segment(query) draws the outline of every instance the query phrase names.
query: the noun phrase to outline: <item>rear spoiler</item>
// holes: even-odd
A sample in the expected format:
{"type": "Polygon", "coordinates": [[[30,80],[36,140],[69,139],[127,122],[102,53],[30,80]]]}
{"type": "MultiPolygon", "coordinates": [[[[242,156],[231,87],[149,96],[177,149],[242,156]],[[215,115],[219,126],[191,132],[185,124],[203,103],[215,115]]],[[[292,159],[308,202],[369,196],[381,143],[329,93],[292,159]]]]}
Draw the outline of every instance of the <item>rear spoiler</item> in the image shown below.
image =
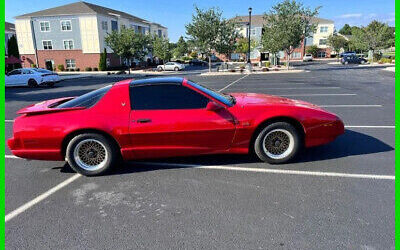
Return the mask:
{"type": "Polygon", "coordinates": [[[67,98],[62,98],[54,99],[30,105],[18,111],[17,114],[23,114],[32,115],[37,114],[52,113],[68,111],[72,110],[76,110],[85,109],[85,107],[81,107],[61,108],[53,108],[55,107],[59,104],[75,98],[76,97],[65,97],[67,98]]]}

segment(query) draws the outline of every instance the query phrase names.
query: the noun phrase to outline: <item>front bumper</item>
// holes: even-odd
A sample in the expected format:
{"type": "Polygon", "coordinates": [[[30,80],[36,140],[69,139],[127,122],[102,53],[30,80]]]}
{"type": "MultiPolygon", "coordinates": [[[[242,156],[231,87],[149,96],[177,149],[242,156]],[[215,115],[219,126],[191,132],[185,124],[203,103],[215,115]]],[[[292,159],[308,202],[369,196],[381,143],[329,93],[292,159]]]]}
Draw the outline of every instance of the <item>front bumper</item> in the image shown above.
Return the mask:
{"type": "Polygon", "coordinates": [[[310,147],[322,145],[331,142],[337,138],[337,137],[345,132],[344,125],[342,121],[338,118],[336,118],[338,119],[332,122],[326,123],[310,128],[306,131],[305,145],[306,147],[310,147]]]}

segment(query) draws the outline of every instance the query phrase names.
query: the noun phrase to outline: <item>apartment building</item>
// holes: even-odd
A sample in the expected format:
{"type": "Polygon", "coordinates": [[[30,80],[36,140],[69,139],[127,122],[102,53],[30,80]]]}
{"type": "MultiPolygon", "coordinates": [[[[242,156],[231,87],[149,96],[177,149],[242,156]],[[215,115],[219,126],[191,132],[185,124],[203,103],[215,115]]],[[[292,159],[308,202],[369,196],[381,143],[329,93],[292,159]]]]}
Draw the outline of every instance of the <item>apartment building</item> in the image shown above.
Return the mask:
{"type": "Polygon", "coordinates": [[[78,68],[83,69],[87,67],[98,67],[100,55],[106,47],[107,55],[107,62],[108,66],[113,67],[122,65],[121,58],[114,54],[110,48],[106,45],[104,40],[107,34],[115,30],[119,30],[124,27],[133,28],[137,33],[150,34],[156,34],[163,37],[168,38],[168,29],[161,25],[123,12],[81,1],[57,7],[17,16],[15,24],[18,41],[19,52],[24,59],[23,66],[29,67],[33,64],[50,69],[54,69],[61,64],[68,69],[74,69],[78,68]]]}
{"type": "Polygon", "coordinates": [[[8,55],[8,49],[7,45],[9,40],[12,36],[16,35],[15,29],[15,25],[11,23],[7,22],[5,22],[5,56],[7,59],[8,55]]]}
{"type": "MultiPolygon", "coordinates": [[[[294,51],[291,55],[291,60],[301,60],[307,50],[307,47],[314,45],[318,46],[319,50],[318,55],[319,58],[329,58],[331,55],[331,49],[326,45],[328,36],[334,34],[334,22],[331,20],[320,18],[313,18],[312,22],[318,25],[315,33],[303,40],[300,46],[294,50],[294,51]]],[[[252,15],[251,19],[250,38],[260,42],[263,34],[263,28],[265,21],[262,15],[252,15]]],[[[248,37],[249,23],[249,16],[238,16],[232,19],[235,22],[239,24],[239,33],[244,37],[248,37]]],[[[269,60],[269,53],[262,50],[261,46],[259,46],[251,52],[250,55],[250,59],[254,62],[264,61],[269,60]]],[[[287,55],[283,51],[279,53],[279,57],[283,60],[287,60],[287,55]]],[[[233,55],[234,58],[236,58],[240,55],[233,55]]]]}

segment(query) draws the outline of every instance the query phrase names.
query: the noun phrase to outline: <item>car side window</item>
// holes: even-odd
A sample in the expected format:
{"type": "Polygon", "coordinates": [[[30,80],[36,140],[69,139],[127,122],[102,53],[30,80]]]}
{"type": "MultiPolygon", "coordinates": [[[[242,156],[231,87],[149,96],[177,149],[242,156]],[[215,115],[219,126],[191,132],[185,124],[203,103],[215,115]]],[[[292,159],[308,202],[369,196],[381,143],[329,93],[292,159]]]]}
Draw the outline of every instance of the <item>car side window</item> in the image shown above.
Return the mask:
{"type": "Polygon", "coordinates": [[[21,73],[21,71],[19,70],[14,70],[10,72],[9,75],[20,75],[21,73]]]}
{"type": "Polygon", "coordinates": [[[182,109],[201,109],[206,108],[209,101],[208,98],[190,89],[179,84],[157,84],[153,85],[130,86],[130,94],[131,110],[159,110],[182,109]]]}

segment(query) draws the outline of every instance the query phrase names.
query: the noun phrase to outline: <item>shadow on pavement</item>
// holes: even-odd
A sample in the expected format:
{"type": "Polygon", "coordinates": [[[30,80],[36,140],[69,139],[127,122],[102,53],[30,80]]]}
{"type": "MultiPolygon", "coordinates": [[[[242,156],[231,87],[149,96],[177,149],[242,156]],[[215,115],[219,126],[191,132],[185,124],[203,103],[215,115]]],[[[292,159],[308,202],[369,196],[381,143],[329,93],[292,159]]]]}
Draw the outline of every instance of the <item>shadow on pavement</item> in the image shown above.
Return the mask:
{"type": "MultiPolygon", "coordinates": [[[[394,148],[378,139],[365,134],[350,130],[346,130],[345,134],[342,135],[333,142],[329,144],[304,150],[291,164],[295,164],[341,158],[349,156],[363,155],[390,151],[394,150],[394,148]]],[[[246,164],[253,163],[260,163],[262,162],[252,155],[206,155],[208,156],[185,157],[164,159],[150,160],[146,161],[155,163],[151,165],[147,164],[146,165],[139,161],[135,162],[126,162],[121,166],[112,171],[107,175],[117,175],[159,170],[186,168],[190,168],[190,165],[237,165],[239,168],[243,163],[243,168],[246,164]],[[157,162],[164,163],[168,163],[173,164],[167,166],[162,164],[158,165],[157,162]],[[174,163],[183,165],[173,166],[174,163]]],[[[55,169],[60,169],[61,172],[71,173],[73,171],[66,162],[63,167],[52,168],[55,169]]]]}

